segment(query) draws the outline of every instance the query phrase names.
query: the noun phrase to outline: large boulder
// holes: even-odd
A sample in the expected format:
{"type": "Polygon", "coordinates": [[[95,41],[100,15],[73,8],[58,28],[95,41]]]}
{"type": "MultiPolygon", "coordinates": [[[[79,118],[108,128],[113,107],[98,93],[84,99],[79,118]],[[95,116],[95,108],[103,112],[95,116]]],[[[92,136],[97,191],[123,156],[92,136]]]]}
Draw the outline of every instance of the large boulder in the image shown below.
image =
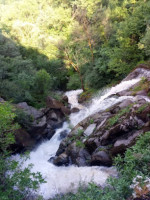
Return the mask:
{"type": "Polygon", "coordinates": [[[143,77],[143,76],[147,78],[148,77],[149,79],[150,75],[149,72],[150,74],[150,72],[147,66],[148,65],[143,64],[139,64],[136,69],[131,72],[124,80],[125,81],[131,80],[136,78],[139,77],[143,77]]]}
{"type": "Polygon", "coordinates": [[[112,160],[108,153],[105,151],[98,151],[100,152],[93,153],[91,161],[91,165],[99,165],[108,166],[108,167],[112,165],[112,160]]]}
{"type": "Polygon", "coordinates": [[[58,166],[63,166],[61,165],[68,166],[69,164],[69,160],[67,154],[63,153],[58,157],[56,157],[53,159],[53,163],[58,166]]]}
{"type": "Polygon", "coordinates": [[[19,129],[15,131],[15,144],[11,145],[11,150],[14,152],[18,152],[26,150],[30,150],[34,148],[36,143],[36,140],[33,138],[31,136],[26,130],[23,129],[19,129]]]}
{"type": "Polygon", "coordinates": [[[45,137],[47,133],[46,130],[47,125],[46,118],[40,110],[38,110],[31,106],[30,106],[25,102],[24,102],[17,104],[17,107],[21,109],[29,116],[32,118],[32,122],[30,126],[28,132],[29,130],[30,135],[38,141],[40,140],[44,137],[45,137]]]}
{"type": "Polygon", "coordinates": [[[71,112],[69,108],[65,107],[63,103],[59,101],[57,101],[57,100],[52,98],[49,96],[48,95],[46,102],[46,107],[49,108],[53,109],[57,109],[61,110],[61,112],[65,115],[69,115],[71,112]]]}

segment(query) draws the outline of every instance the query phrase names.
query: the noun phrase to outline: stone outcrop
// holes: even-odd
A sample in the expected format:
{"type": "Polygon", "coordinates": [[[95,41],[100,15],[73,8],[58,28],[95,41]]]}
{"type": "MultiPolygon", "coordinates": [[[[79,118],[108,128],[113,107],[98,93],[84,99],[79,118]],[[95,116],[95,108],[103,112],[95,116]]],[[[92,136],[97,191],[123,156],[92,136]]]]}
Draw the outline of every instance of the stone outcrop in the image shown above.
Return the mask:
{"type": "MultiPolygon", "coordinates": [[[[30,123],[25,131],[25,129],[18,129],[15,134],[16,140],[16,144],[11,148],[15,151],[19,151],[32,149],[36,144],[40,142],[44,139],[51,139],[51,138],[54,134],[56,129],[61,127],[63,123],[65,120],[66,115],[70,114],[70,112],[69,108],[64,105],[64,104],[48,96],[47,100],[46,104],[47,104],[46,108],[40,109],[40,110],[33,108],[35,107],[30,106],[25,102],[18,103],[15,108],[22,110],[22,112],[26,113],[27,117],[29,118],[30,122],[30,123]]],[[[64,138],[66,135],[66,133],[61,133],[60,135],[60,139],[64,138]]],[[[68,99],[64,98],[65,102],[66,101],[68,99]]]]}
{"type": "MultiPolygon", "coordinates": [[[[145,132],[150,130],[150,100],[149,95],[150,89],[149,85],[150,71],[148,70],[146,74],[146,78],[141,79],[141,81],[133,86],[129,89],[116,94],[116,98],[120,96],[133,96],[133,98],[123,100],[122,102],[116,104],[108,109],[104,111],[99,112],[88,117],[79,123],[69,134],[61,143],[56,155],[53,159],[53,163],[58,166],[63,165],[68,165],[68,161],[71,164],[75,164],[79,166],[87,166],[96,165],[111,166],[113,158],[118,154],[124,154],[126,149],[134,145],[138,137],[145,132]]],[[[140,76],[141,70],[144,69],[138,68],[130,74],[125,80],[129,80],[136,77],[140,76]]]]}

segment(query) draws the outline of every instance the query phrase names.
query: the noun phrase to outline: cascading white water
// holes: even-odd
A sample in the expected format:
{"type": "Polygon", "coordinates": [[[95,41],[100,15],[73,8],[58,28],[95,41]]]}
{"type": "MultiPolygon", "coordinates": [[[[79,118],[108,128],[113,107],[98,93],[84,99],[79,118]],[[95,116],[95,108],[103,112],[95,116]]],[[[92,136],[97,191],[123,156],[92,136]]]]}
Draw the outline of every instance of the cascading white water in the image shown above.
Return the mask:
{"type": "MultiPolygon", "coordinates": [[[[39,189],[38,194],[43,196],[45,200],[46,199],[53,197],[57,194],[71,192],[75,192],[81,183],[87,184],[92,181],[99,185],[103,186],[105,183],[108,176],[117,174],[115,168],[99,167],[79,167],[75,166],[63,167],[57,167],[52,164],[48,160],[55,155],[61,141],[60,140],[59,136],[62,131],[67,130],[69,133],[69,125],[65,122],[62,128],[58,129],[55,134],[51,140],[43,142],[36,150],[30,153],[30,158],[24,163],[23,168],[32,163],[33,165],[32,172],[40,172],[45,179],[46,183],[41,184],[39,189]]],[[[88,116],[94,113],[107,108],[114,104],[123,100],[127,98],[134,98],[132,97],[128,97],[110,98],[108,97],[118,92],[129,88],[141,79],[138,78],[130,81],[124,81],[109,90],[107,90],[103,96],[97,97],[93,99],[91,105],[87,108],[81,106],[77,101],[77,95],[81,93],[83,90],[74,91],[66,93],[69,98],[69,101],[72,105],[72,107],[77,107],[81,109],[79,113],[71,114],[70,119],[71,119],[71,123],[75,125],[83,119],[88,116]]],[[[19,155],[17,155],[13,158],[19,160],[21,159],[19,155]]]]}
{"type": "MultiPolygon", "coordinates": [[[[108,97],[114,95],[117,93],[121,91],[125,90],[129,88],[135,84],[139,81],[140,81],[140,78],[139,78],[128,81],[124,81],[117,85],[117,86],[110,88],[112,89],[107,89],[104,91],[102,96],[94,98],[91,103],[90,106],[86,107],[85,107],[82,109],[77,113],[72,113],[70,116],[70,120],[71,124],[75,126],[76,125],[81,121],[90,115],[91,115],[97,112],[104,110],[113,105],[117,103],[122,101],[123,100],[128,98],[129,99],[133,99],[133,97],[129,96],[123,96],[118,98],[110,97],[110,98],[108,97]]],[[[65,94],[68,96],[69,99],[69,92],[65,94]]],[[[80,90],[79,92],[81,92],[80,90]]]]}
{"type": "Polygon", "coordinates": [[[81,109],[83,109],[83,106],[82,105],[78,103],[78,95],[82,93],[84,91],[81,89],[77,90],[70,91],[65,93],[68,98],[68,103],[70,103],[72,109],[74,107],[81,109]]]}

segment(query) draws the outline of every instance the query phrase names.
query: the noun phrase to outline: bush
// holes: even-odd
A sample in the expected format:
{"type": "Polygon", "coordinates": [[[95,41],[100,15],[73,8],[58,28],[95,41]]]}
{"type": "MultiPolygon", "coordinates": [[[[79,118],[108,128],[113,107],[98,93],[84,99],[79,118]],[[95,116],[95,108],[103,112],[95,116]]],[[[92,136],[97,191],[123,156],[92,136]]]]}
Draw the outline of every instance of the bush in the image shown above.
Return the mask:
{"type": "Polygon", "coordinates": [[[33,121],[33,117],[30,115],[26,113],[21,109],[17,108],[15,111],[16,116],[15,117],[15,121],[19,124],[20,124],[22,128],[24,128],[28,130],[29,127],[30,129],[31,124],[33,121]]]}
{"type": "Polygon", "coordinates": [[[73,74],[75,75],[70,76],[69,83],[68,81],[67,88],[69,90],[75,90],[81,88],[81,83],[79,77],[79,75],[77,74],[73,74]]]}
{"type": "Polygon", "coordinates": [[[38,189],[39,184],[44,182],[44,181],[40,173],[31,173],[31,165],[22,170],[21,167],[25,158],[25,156],[23,160],[22,158],[22,163],[19,164],[17,161],[10,159],[11,153],[9,150],[10,145],[14,143],[15,142],[14,131],[20,126],[16,123],[14,123],[14,119],[16,116],[13,112],[13,107],[8,103],[1,103],[0,106],[0,199],[3,200],[21,200],[25,198],[28,198],[31,194],[31,190],[34,191],[38,189]]]}

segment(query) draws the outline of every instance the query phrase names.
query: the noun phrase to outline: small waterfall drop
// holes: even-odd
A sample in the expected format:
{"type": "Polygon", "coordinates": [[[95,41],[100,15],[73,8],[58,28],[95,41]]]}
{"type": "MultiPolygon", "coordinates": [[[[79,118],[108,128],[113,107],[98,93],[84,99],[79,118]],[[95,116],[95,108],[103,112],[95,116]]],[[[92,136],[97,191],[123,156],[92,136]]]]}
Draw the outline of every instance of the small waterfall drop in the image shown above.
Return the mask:
{"type": "MultiPolygon", "coordinates": [[[[78,167],[73,165],[66,167],[57,167],[48,161],[51,157],[55,156],[56,152],[59,147],[60,141],[61,143],[59,136],[61,132],[65,130],[69,133],[70,130],[67,122],[65,122],[62,128],[56,130],[55,135],[51,139],[44,142],[34,151],[30,152],[30,158],[24,163],[23,168],[27,166],[32,163],[33,165],[32,172],[40,172],[45,179],[46,183],[41,184],[39,189],[38,194],[43,196],[46,200],[53,197],[58,194],[77,191],[79,185],[83,183],[86,185],[91,181],[99,185],[104,186],[107,178],[111,175],[116,175],[116,171],[114,168],[100,167],[78,167]]],[[[79,112],[70,115],[71,124],[75,125],[79,122],[84,119],[88,116],[101,110],[104,110],[118,102],[120,102],[124,99],[130,98],[134,98],[130,96],[127,96],[115,98],[111,96],[121,91],[125,90],[129,88],[139,81],[140,81],[140,78],[137,78],[129,81],[124,81],[112,88],[105,91],[103,95],[99,97],[93,99],[90,106],[84,107],[77,102],[77,96],[83,91],[81,90],[67,92],[66,95],[68,96],[71,107],[77,107],[81,110],[79,112]]],[[[18,161],[21,159],[19,154],[13,157],[18,161]]]]}

